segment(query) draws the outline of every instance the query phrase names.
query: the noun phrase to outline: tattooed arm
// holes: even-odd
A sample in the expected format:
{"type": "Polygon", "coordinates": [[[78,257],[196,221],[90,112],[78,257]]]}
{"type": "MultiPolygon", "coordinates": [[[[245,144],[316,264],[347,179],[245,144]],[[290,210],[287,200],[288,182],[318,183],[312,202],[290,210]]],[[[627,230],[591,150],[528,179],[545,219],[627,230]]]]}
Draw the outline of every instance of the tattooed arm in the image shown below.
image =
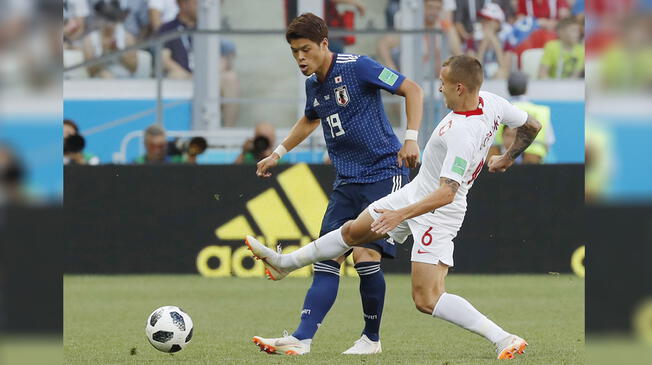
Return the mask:
{"type": "Polygon", "coordinates": [[[438,189],[428,195],[418,202],[397,210],[389,210],[383,209],[375,210],[382,215],[372,223],[371,228],[375,233],[385,234],[393,229],[404,220],[418,216],[434,210],[451,203],[454,199],[460,185],[457,181],[443,176],[440,180],[440,185],[438,189]]]}
{"type": "Polygon", "coordinates": [[[521,127],[516,128],[516,136],[513,143],[504,154],[496,156],[492,156],[489,161],[489,172],[503,172],[512,165],[517,157],[526,149],[527,149],[534,140],[541,128],[541,124],[535,119],[529,115],[526,121],[521,127]]]}

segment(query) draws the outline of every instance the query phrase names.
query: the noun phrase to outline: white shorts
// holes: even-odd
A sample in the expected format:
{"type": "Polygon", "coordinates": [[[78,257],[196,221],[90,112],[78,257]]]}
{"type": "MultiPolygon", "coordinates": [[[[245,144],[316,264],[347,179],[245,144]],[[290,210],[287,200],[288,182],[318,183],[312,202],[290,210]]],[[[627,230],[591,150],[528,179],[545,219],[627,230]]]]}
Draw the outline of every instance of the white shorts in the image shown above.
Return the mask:
{"type": "MultiPolygon", "coordinates": [[[[413,219],[409,219],[402,222],[393,230],[387,233],[396,243],[403,243],[409,235],[413,236],[414,242],[411,255],[411,261],[432,264],[442,263],[449,266],[454,266],[453,256],[454,246],[453,241],[458,231],[433,222],[429,225],[420,223],[413,219]]],[[[409,190],[404,188],[390,194],[379,200],[372,203],[368,208],[369,213],[374,220],[378,219],[381,215],[374,210],[376,209],[387,209],[394,210],[399,209],[411,204],[407,197],[409,190]]]]}

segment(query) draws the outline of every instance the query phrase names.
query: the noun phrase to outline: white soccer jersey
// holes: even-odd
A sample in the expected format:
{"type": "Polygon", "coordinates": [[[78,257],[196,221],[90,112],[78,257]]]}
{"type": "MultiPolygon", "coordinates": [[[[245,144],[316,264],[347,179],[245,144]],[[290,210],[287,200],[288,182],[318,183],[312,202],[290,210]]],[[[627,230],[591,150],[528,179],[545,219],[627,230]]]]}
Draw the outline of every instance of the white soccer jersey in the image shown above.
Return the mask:
{"type": "Polygon", "coordinates": [[[444,177],[457,181],[460,185],[453,202],[432,212],[413,219],[419,223],[426,225],[443,225],[456,231],[460,228],[466,211],[466,196],[474,181],[481,171],[489,149],[492,145],[500,122],[514,129],[524,124],[528,114],[514,106],[505,99],[492,93],[480,91],[480,104],[476,110],[462,113],[451,112],[444,117],[432,134],[425,148],[419,173],[414,180],[403,188],[410,191],[410,204],[420,200],[437,189],[440,184],[440,178],[444,177]]]}

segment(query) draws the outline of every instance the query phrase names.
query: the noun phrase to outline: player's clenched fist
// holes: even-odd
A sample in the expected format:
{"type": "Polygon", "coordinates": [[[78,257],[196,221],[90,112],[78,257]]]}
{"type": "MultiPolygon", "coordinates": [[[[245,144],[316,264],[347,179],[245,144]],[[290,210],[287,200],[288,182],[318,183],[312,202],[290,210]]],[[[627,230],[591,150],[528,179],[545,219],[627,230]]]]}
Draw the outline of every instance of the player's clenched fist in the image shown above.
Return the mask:
{"type": "Polygon", "coordinates": [[[404,144],[400,150],[398,154],[398,166],[402,168],[403,164],[410,168],[416,168],[419,161],[419,156],[420,154],[418,145],[416,141],[410,140],[406,140],[404,144]]]}
{"type": "Polygon", "coordinates": [[[495,155],[490,158],[488,166],[489,168],[489,172],[503,172],[511,166],[514,162],[514,160],[505,155],[495,155]]]}
{"type": "Polygon", "coordinates": [[[277,165],[279,159],[277,153],[272,153],[271,155],[263,159],[257,163],[257,168],[256,175],[260,177],[269,177],[273,174],[267,170],[269,170],[277,165]]]}

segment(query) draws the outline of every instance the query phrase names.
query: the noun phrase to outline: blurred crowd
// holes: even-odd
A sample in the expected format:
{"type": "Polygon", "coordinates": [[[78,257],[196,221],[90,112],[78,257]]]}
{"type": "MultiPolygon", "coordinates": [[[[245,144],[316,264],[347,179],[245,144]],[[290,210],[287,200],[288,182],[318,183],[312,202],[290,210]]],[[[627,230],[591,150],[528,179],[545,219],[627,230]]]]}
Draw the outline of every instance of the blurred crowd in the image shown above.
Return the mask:
{"type": "MultiPolygon", "coordinates": [[[[64,28],[64,58],[73,59],[81,55],[83,60],[90,60],[129,47],[158,35],[196,29],[197,25],[197,0],[64,0],[63,6],[64,28]]],[[[92,66],[87,69],[88,76],[105,78],[126,77],[152,77],[153,48],[149,47],[141,50],[123,53],[118,62],[92,66]]],[[[192,38],[186,35],[169,41],[164,44],[163,65],[167,77],[179,79],[187,79],[191,77],[194,65],[192,51],[192,38]]],[[[227,40],[221,40],[221,59],[219,67],[225,75],[233,70],[233,59],[235,55],[235,44],[227,40]]]]}
{"type": "MultiPolygon", "coordinates": [[[[423,77],[437,80],[440,64],[451,55],[468,54],[477,57],[483,62],[487,79],[503,79],[513,85],[508,90],[522,90],[510,95],[531,113],[536,113],[551,126],[538,143],[540,147],[535,154],[527,153],[522,163],[542,163],[555,139],[548,107],[531,104],[524,99],[528,81],[538,79],[578,79],[584,77],[584,0],[423,0],[423,28],[437,31],[423,35],[420,49],[423,77]]],[[[198,0],[64,0],[64,61],[76,56],[79,62],[96,58],[167,33],[197,29],[198,0]]],[[[145,154],[133,161],[137,163],[196,163],[197,157],[207,149],[207,140],[169,140],[162,126],[152,125],[143,132],[145,154]]],[[[117,61],[86,67],[86,76],[102,78],[152,77],[153,70],[153,47],[144,48],[122,53],[117,61]]],[[[194,67],[192,36],[182,35],[163,44],[162,62],[165,78],[191,79],[194,67]]],[[[368,0],[324,0],[324,17],[330,29],[355,29],[356,17],[369,15],[368,7],[381,5],[368,0]]],[[[262,158],[273,148],[275,131],[272,124],[260,123],[255,129],[252,137],[243,143],[242,152],[234,163],[252,163],[262,158]]],[[[220,45],[221,57],[219,66],[222,97],[234,99],[240,96],[239,78],[234,67],[236,48],[234,43],[223,38],[220,45]]],[[[391,68],[401,70],[401,38],[395,34],[390,33],[379,38],[370,55],[391,68]]],[[[68,120],[66,125],[70,133],[64,146],[65,162],[72,164],[97,164],[98,158],[83,152],[83,138],[73,121],[68,120]]],[[[385,0],[384,5],[384,18],[369,24],[384,23],[388,32],[397,29],[402,17],[400,0],[385,0]]],[[[334,52],[357,51],[356,36],[330,37],[329,45],[334,52]]],[[[239,103],[221,103],[223,126],[236,126],[239,103]]],[[[501,132],[493,151],[498,153],[510,144],[512,131],[506,130],[504,140],[501,132]]],[[[287,22],[297,15],[297,0],[285,0],[284,5],[287,22]]],[[[228,19],[222,18],[222,28],[229,28],[228,19]]]]}
{"type": "MultiPolygon", "coordinates": [[[[155,36],[173,32],[181,32],[197,28],[197,8],[198,0],[64,0],[63,8],[64,20],[64,65],[69,66],[101,57],[119,51],[155,36]]],[[[118,60],[89,66],[75,73],[69,74],[78,77],[113,78],[148,78],[153,76],[155,55],[153,46],[121,53],[118,60]]],[[[194,67],[193,46],[193,37],[186,34],[164,43],[161,57],[165,77],[175,79],[191,79],[194,67]]],[[[234,61],[236,50],[235,43],[221,38],[220,45],[220,61],[218,67],[220,71],[221,96],[225,98],[237,98],[240,94],[240,82],[234,67],[234,61]]],[[[239,105],[231,103],[222,105],[223,125],[232,126],[236,123],[239,105]]]]}
{"type": "MultiPolygon", "coordinates": [[[[452,54],[466,54],[474,56],[483,62],[487,79],[497,78],[506,79],[511,71],[522,70],[534,79],[559,79],[580,78],[584,76],[584,0],[424,0],[424,28],[440,30],[441,35],[424,35],[422,51],[424,66],[429,68],[430,58],[434,57],[434,75],[438,75],[438,68],[442,61],[452,54]]],[[[386,36],[379,42],[377,51],[380,61],[399,70],[399,38],[395,36],[386,36]]],[[[400,0],[389,0],[386,13],[388,26],[392,27],[396,24],[400,6],[400,0]]]]}
{"type": "MultiPolygon", "coordinates": [[[[434,55],[436,68],[448,55],[465,53],[478,57],[485,65],[486,77],[506,79],[510,71],[521,69],[534,78],[578,78],[584,75],[584,0],[424,0],[424,28],[440,30],[444,36],[424,36],[422,51],[425,63],[434,55]]],[[[197,0],[64,0],[64,57],[71,65],[78,61],[93,59],[164,33],[195,29],[197,20],[197,0]]],[[[122,54],[118,62],[88,67],[87,74],[91,77],[152,77],[152,49],[144,49],[122,54]]],[[[184,36],[165,43],[163,57],[164,70],[168,78],[190,79],[193,70],[192,37],[184,36]]],[[[363,15],[370,4],[363,0],[326,0],[324,4],[325,18],[331,29],[353,29],[356,14],[363,15]],[[345,5],[357,11],[340,11],[339,5],[345,5]]],[[[237,75],[233,68],[236,47],[233,42],[222,40],[220,68],[225,89],[233,93],[226,97],[235,97],[239,88],[237,75]]],[[[397,36],[387,36],[379,41],[376,57],[382,62],[399,70],[399,41],[397,36]]],[[[396,29],[400,15],[400,0],[387,0],[384,21],[388,30],[396,29]]],[[[330,45],[334,52],[348,51],[346,47],[355,44],[355,36],[332,37],[330,45]]],[[[286,19],[291,19],[295,14],[291,5],[297,1],[285,0],[286,19]]],[[[222,27],[228,27],[228,20],[224,17],[222,27]]],[[[379,20],[370,24],[383,23],[379,20]]]]}

